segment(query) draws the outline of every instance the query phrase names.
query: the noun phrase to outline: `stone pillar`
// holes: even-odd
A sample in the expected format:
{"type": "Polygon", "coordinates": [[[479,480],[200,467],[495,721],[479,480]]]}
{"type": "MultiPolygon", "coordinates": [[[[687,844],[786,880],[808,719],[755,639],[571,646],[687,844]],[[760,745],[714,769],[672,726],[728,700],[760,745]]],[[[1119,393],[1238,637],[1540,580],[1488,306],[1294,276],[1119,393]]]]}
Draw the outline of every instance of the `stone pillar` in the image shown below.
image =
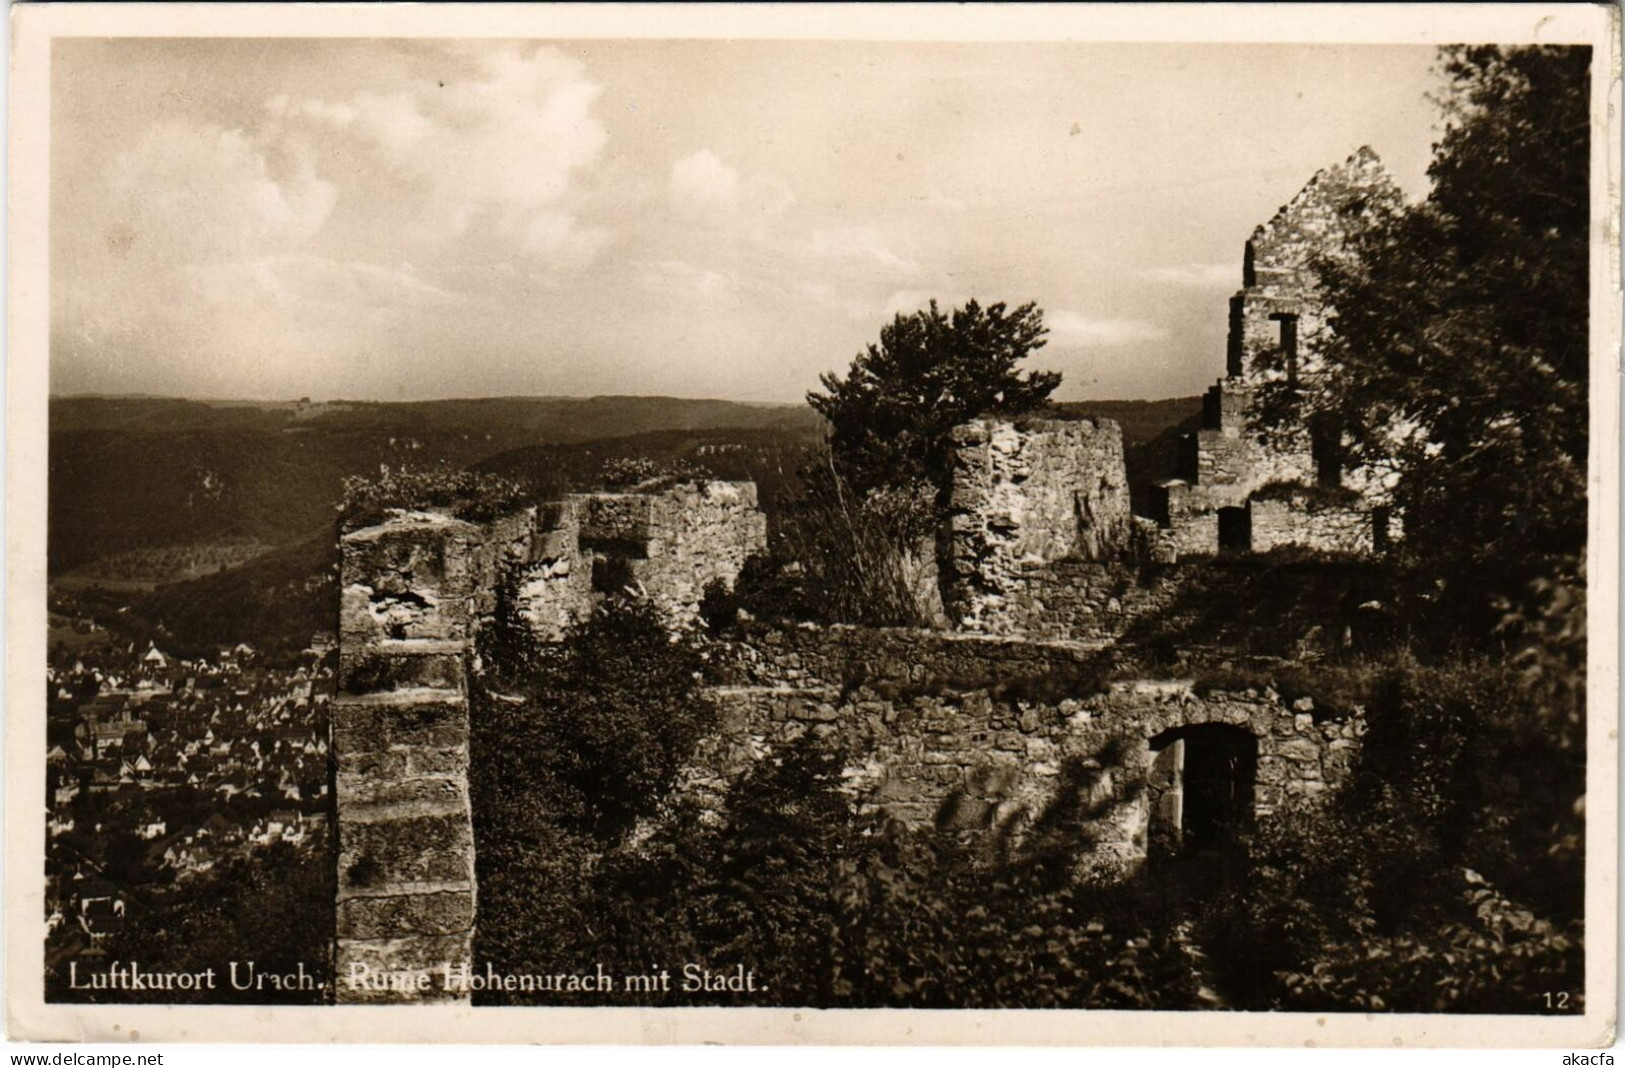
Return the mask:
{"type": "Polygon", "coordinates": [[[474,850],[468,777],[469,727],[466,668],[485,556],[485,528],[430,513],[410,513],[344,536],[341,543],[340,680],[331,711],[338,846],[335,996],[340,1003],[405,1002],[466,998],[466,993],[445,990],[443,965],[470,961],[475,905],[474,850]]]}

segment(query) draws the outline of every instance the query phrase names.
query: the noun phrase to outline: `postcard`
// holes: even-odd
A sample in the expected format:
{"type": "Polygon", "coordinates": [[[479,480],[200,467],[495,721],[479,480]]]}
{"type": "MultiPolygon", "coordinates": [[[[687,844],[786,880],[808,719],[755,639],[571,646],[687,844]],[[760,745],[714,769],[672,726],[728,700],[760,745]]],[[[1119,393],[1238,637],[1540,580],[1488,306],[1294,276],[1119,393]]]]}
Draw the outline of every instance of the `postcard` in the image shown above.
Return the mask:
{"type": "Polygon", "coordinates": [[[63,5],[13,9],[8,400],[7,1007],[10,1037],[35,1040],[1593,1047],[1613,1041],[1617,975],[1619,72],[1617,11],[1593,5],[63,5]]]}

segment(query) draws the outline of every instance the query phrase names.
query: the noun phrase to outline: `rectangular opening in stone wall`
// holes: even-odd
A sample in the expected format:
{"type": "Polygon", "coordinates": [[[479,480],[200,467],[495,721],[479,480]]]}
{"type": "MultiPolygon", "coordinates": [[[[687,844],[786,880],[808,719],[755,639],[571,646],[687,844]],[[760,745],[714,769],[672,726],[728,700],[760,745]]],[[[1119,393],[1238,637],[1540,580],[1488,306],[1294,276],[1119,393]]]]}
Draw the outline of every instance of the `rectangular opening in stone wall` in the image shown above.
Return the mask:
{"type": "Polygon", "coordinates": [[[1173,487],[1167,484],[1155,484],[1148,489],[1145,514],[1156,522],[1161,528],[1166,529],[1171,526],[1173,509],[1172,507],[1173,487]]]}
{"type": "Polygon", "coordinates": [[[1336,428],[1317,424],[1311,435],[1311,451],[1318,485],[1329,488],[1341,488],[1344,463],[1342,436],[1336,428]]]}
{"type": "Polygon", "coordinates": [[[1201,724],[1169,730],[1149,741],[1154,755],[1147,778],[1149,810],[1148,848],[1153,854],[1218,855],[1232,850],[1238,835],[1251,826],[1254,817],[1258,745],[1257,737],[1245,728],[1223,724],[1201,724]]]}
{"type": "Polygon", "coordinates": [[[614,593],[636,584],[631,560],[627,557],[615,555],[593,555],[591,583],[593,591],[600,593],[614,593]]]}
{"type": "Polygon", "coordinates": [[[1270,315],[1270,319],[1279,325],[1278,348],[1288,383],[1295,384],[1298,380],[1298,315],[1294,313],[1275,313],[1270,315]]]}
{"type": "Polygon", "coordinates": [[[1247,509],[1243,507],[1218,508],[1218,547],[1220,551],[1249,552],[1252,546],[1251,518],[1247,509]]]}
{"type": "Polygon", "coordinates": [[[1247,730],[1230,725],[1210,724],[1189,728],[1185,741],[1183,837],[1186,848],[1201,851],[1229,848],[1238,833],[1250,825],[1253,817],[1258,739],[1247,730]]]}
{"type": "Polygon", "coordinates": [[[1176,477],[1189,483],[1198,483],[1200,479],[1200,446],[1199,435],[1194,432],[1186,432],[1180,436],[1176,477]]]}
{"type": "Polygon", "coordinates": [[[1390,507],[1380,506],[1372,509],[1370,515],[1372,526],[1371,536],[1372,540],[1372,550],[1376,553],[1385,553],[1390,547],[1392,513],[1390,507]]]}
{"type": "MultiPolygon", "coordinates": [[[[1243,376],[1245,305],[1245,298],[1239,294],[1231,298],[1230,304],[1226,354],[1227,360],[1227,375],[1233,379],[1243,376]]],[[[1251,285],[1250,281],[1243,284],[1251,285]]]]}

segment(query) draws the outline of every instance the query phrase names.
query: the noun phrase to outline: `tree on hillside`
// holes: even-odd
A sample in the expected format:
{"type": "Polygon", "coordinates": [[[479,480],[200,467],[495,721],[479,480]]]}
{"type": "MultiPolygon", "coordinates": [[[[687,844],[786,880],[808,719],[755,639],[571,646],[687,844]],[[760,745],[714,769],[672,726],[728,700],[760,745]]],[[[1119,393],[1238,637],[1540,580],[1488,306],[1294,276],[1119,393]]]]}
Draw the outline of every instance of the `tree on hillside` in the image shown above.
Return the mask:
{"type": "Polygon", "coordinates": [[[1388,214],[1354,240],[1352,254],[1317,263],[1335,317],[1322,344],[1326,365],[1323,389],[1298,393],[1283,385],[1260,400],[1267,430],[1328,416],[1346,430],[1354,463],[1394,470],[1409,550],[1486,605],[1495,594],[1516,594],[1536,575],[1568,572],[1585,547],[1588,425],[1589,47],[1451,46],[1440,51],[1442,131],[1429,171],[1434,186],[1424,203],[1388,214]]]}
{"type": "Polygon", "coordinates": [[[1030,302],[1009,311],[1003,302],[984,307],[973,300],[948,315],[933,300],[928,309],[898,316],[881,330],[878,344],[871,344],[855,358],[845,378],[831,372],[820,377],[825,392],[808,394],[808,403],[830,423],[830,451],[841,476],[856,491],[938,485],[946,470],[951,429],[979,415],[1026,413],[1042,406],[1062,380],[1059,372],[1019,372],[1018,364],[1046,343],[1042,311],[1030,302]]]}

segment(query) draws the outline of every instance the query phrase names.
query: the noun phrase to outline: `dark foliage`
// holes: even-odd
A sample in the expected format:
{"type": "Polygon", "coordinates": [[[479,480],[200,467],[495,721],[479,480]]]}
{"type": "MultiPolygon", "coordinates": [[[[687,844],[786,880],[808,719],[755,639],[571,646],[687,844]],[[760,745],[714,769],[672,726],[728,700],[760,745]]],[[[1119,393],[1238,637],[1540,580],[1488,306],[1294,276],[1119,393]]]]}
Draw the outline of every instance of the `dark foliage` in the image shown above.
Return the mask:
{"type": "MultiPolygon", "coordinates": [[[[1089,772],[1075,765],[1054,809],[1039,815],[1027,837],[990,848],[965,844],[952,834],[879,825],[857,813],[841,786],[841,759],[807,739],[758,761],[728,790],[719,820],[707,820],[676,802],[649,837],[590,856],[584,842],[533,810],[525,827],[502,826],[503,841],[535,859],[521,899],[492,901],[482,888],[481,953],[500,953],[503,968],[541,959],[537,945],[550,947],[546,961],[598,962],[617,977],[697,964],[720,972],[741,967],[756,977],[753,991],[625,991],[597,1002],[670,1005],[723,1004],[840,1007],[1188,1007],[1198,1002],[1193,957],[1179,926],[1167,924],[1161,898],[1138,883],[1113,887],[1093,881],[1078,865],[1090,848],[1089,772]],[[525,908],[523,924],[508,909],[525,908]]],[[[491,1003],[579,1004],[579,995],[491,995],[491,1003]]],[[[520,881],[510,876],[496,885],[520,890],[520,881]]]]}
{"type": "Polygon", "coordinates": [[[107,961],[138,962],[143,972],[197,972],[214,969],[216,988],[191,990],[70,990],[66,963],[51,967],[48,944],[47,1000],[60,1001],[152,1003],[323,1004],[332,1001],[332,933],[335,925],[333,863],[326,849],[275,844],[169,891],[151,890],[135,894],[125,926],[106,943],[107,961]],[[260,975],[296,974],[301,967],[318,989],[233,988],[231,962],[238,962],[238,983],[250,983],[249,961],[260,975]]]}
{"type": "Polygon", "coordinates": [[[629,597],[612,597],[562,645],[536,645],[530,663],[493,668],[493,677],[513,693],[493,697],[481,737],[494,743],[473,764],[479,789],[502,804],[526,810],[545,803],[568,828],[613,843],[639,819],[655,811],[698,738],[712,724],[714,713],[698,691],[702,662],[696,647],[667,631],[650,601],[629,597]]]}
{"type": "Polygon", "coordinates": [[[1353,782],[1327,804],[1287,813],[1259,828],[1242,891],[1213,901],[1199,929],[1222,990],[1238,1007],[1328,1011],[1374,1011],[1535,1013],[1549,1010],[1547,992],[1568,992],[1570,1012],[1583,1008],[1583,761],[1544,728],[1530,691],[1500,665],[1475,662],[1432,668],[1400,663],[1372,688],[1368,711],[1371,726],[1353,782]]]}
{"type": "Polygon", "coordinates": [[[1433,188],[1423,205],[1388,212],[1356,239],[1350,255],[1329,256],[1318,264],[1335,317],[1321,347],[1327,366],[1314,391],[1279,385],[1260,391],[1267,424],[1279,429],[1322,418],[1346,429],[1353,460],[1400,476],[1395,494],[1406,528],[1405,549],[1450,580],[1447,593],[1482,624],[1495,596],[1520,596],[1528,580],[1571,565],[1585,548],[1587,463],[1590,48],[1454,46],[1441,51],[1443,132],[1430,167],[1433,188]]]}
{"type": "Polygon", "coordinates": [[[928,308],[909,315],[898,314],[881,332],[879,340],[855,358],[845,378],[831,372],[820,377],[825,392],[808,394],[808,403],[829,423],[831,452],[843,477],[861,493],[883,487],[939,486],[945,476],[951,430],[977,416],[1021,414],[1042,407],[1061,381],[1059,372],[1018,372],[1020,362],[1045,344],[1042,311],[1029,302],[1010,311],[1003,302],[984,307],[973,301],[947,315],[932,301],[928,308]]]}
{"type": "Polygon", "coordinates": [[[726,581],[718,578],[707,583],[702,591],[702,596],[698,609],[701,619],[711,633],[720,633],[737,621],[739,610],[738,601],[726,581]]]}

